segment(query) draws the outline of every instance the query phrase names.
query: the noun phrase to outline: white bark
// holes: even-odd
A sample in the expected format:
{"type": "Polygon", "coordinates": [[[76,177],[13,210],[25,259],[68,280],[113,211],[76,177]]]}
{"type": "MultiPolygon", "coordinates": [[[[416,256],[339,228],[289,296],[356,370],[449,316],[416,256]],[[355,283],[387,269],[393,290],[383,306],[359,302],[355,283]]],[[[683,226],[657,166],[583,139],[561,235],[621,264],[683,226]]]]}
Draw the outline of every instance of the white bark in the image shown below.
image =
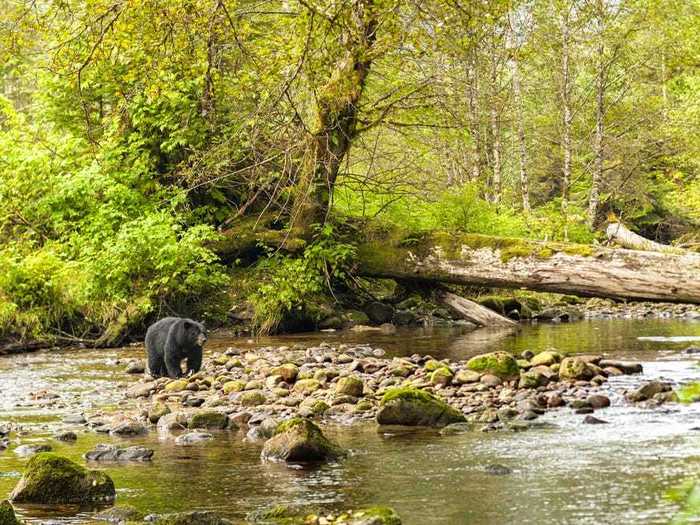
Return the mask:
{"type": "Polygon", "coordinates": [[[490,309],[464,298],[450,292],[444,292],[440,294],[440,301],[463,318],[480,326],[515,326],[515,322],[497,313],[490,309]]]}

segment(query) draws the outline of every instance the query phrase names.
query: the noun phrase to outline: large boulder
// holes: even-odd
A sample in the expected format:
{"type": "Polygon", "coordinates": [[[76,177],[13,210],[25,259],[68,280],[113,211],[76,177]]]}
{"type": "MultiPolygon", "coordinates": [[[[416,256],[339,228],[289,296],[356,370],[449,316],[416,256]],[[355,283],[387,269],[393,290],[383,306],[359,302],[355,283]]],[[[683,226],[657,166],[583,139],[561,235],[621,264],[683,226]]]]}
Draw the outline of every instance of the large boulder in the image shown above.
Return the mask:
{"type": "Polygon", "coordinates": [[[518,377],[520,370],[516,359],[512,354],[505,352],[499,351],[475,356],[468,361],[466,365],[468,369],[483,373],[494,375],[502,379],[513,379],[518,377]]]}
{"type": "Polygon", "coordinates": [[[355,511],[348,517],[347,525],[401,525],[401,520],[398,514],[392,508],[379,506],[355,511]]]}
{"type": "Polygon", "coordinates": [[[291,463],[302,463],[317,462],[336,459],[344,456],[345,452],[338,446],[326,438],[318,427],[308,419],[302,418],[293,418],[279,424],[273,437],[266,442],[260,456],[265,460],[280,461],[291,463]]]}
{"type": "Polygon", "coordinates": [[[0,525],[21,525],[21,522],[17,519],[13,508],[9,501],[5,500],[0,502],[0,525]]]}
{"type": "Polygon", "coordinates": [[[353,376],[346,376],[339,379],[336,385],[336,394],[343,395],[347,395],[355,397],[361,397],[363,393],[364,385],[360,378],[353,376]]]}
{"type": "Polygon", "coordinates": [[[115,498],[115,490],[114,483],[108,475],[100,471],[88,470],[68,459],[51,453],[39,453],[28,461],[25,473],[13,490],[9,499],[14,502],[23,503],[52,504],[84,504],[102,502],[112,502],[115,498]]]}
{"type": "Polygon", "coordinates": [[[453,423],[466,421],[462,413],[435,396],[422,390],[411,387],[400,387],[390,389],[384,394],[376,417],[378,424],[383,425],[426,426],[442,427],[453,423]]]}

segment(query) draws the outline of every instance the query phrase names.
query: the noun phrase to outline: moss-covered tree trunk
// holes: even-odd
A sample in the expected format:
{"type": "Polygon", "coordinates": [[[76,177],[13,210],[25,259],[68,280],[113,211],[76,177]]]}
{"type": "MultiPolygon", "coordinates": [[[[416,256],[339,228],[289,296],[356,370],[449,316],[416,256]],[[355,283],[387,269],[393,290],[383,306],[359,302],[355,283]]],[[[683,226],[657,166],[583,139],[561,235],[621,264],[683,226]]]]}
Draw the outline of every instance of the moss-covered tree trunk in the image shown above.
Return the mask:
{"type": "Polygon", "coordinates": [[[374,0],[353,0],[347,8],[347,16],[338,20],[344,50],[337,62],[327,82],[319,89],[316,105],[316,127],[307,135],[305,152],[300,165],[292,216],[292,225],[308,233],[311,224],[324,222],[332,199],[333,192],[340,167],[357,133],[358,107],[372,63],[372,54],[378,23],[374,0]]]}
{"type": "Polygon", "coordinates": [[[538,291],[571,294],[581,296],[700,304],[700,255],[692,253],[676,254],[597,247],[567,243],[541,242],[518,239],[435,232],[418,235],[410,235],[393,232],[361,244],[358,251],[358,273],[368,276],[419,280],[505,288],[522,288],[538,291]]]}

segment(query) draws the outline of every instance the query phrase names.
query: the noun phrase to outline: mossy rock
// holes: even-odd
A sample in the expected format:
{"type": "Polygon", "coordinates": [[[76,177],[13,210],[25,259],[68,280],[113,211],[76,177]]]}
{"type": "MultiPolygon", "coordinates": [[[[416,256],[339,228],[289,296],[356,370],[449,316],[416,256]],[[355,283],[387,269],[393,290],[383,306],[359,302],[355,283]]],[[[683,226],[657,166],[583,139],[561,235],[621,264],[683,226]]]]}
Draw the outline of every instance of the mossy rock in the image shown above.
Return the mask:
{"type": "Polygon", "coordinates": [[[465,421],[463,414],[437,397],[425,391],[412,387],[398,387],[387,390],[382,399],[376,421],[381,425],[426,426],[442,427],[452,423],[465,421]]]}
{"type": "Polygon", "coordinates": [[[355,397],[361,397],[364,389],[364,384],[362,380],[353,376],[347,376],[339,379],[335,387],[336,394],[343,395],[347,395],[355,397]]]}
{"type": "Polygon", "coordinates": [[[99,520],[117,524],[128,523],[142,521],[145,516],[145,514],[134,507],[130,505],[120,505],[108,509],[98,513],[95,517],[98,521],[99,520]]]}
{"type": "Polygon", "coordinates": [[[471,383],[475,383],[479,381],[481,376],[481,373],[471,370],[464,369],[458,371],[453,378],[453,382],[460,385],[465,384],[471,383]]]}
{"type": "Polygon", "coordinates": [[[298,417],[283,422],[278,425],[274,436],[265,443],[261,456],[263,460],[282,461],[289,463],[314,463],[337,459],[346,455],[345,451],[325,437],[319,427],[307,419],[298,417]]]}
{"type": "Polygon", "coordinates": [[[314,379],[302,379],[297,381],[293,388],[294,392],[302,394],[309,394],[321,388],[321,384],[318,380],[314,379]]]}
{"type": "Polygon", "coordinates": [[[370,319],[366,313],[358,310],[349,310],[344,313],[344,317],[349,325],[365,325],[370,323],[370,319]]]}
{"type": "Polygon", "coordinates": [[[217,365],[225,365],[230,359],[231,358],[227,355],[222,353],[217,355],[213,358],[213,362],[217,365]]]}
{"type": "Polygon", "coordinates": [[[157,525],[234,525],[231,521],[223,518],[211,511],[192,511],[190,512],[183,512],[161,515],[151,522],[157,525]]]}
{"type": "Polygon", "coordinates": [[[160,402],[156,402],[149,408],[148,413],[148,417],[149,421],[153,424],[157,424],[161,417],[165,416],[171,412],[170,408],[164,403],[160,402]]]}
{"type": "Polygon", "coordinates": [[[257,406],[266,403],[267,399],[263,392],[259,390],[252,390],[241,393],[238,399],[242,406],[257,406]]]}
{"type": "Polygon", "coordinates": [[[326,412],[330,407],[326,402],[320,399],[310,398],[306,398],[299,406],[299,411],[301,415],[308,416],[319,416],[326,412]]]}
{"type": "Polygon", "coordinates": [[[17,518],[15,514],[14,509],[9,501],[5,500],[0,502],[0,525],[21,525],[21,522],[17,518]]]}
{"type": "Polygon", "coordinates": [[[289,383],[293,383],[296,379],[298,375],[299,371],[298,366],[292,363],[286,363],[272,369],[270,375],[278,375],[282,377],[283,381],[289,383]]]}
{"type": "Polygon", "coordinates": [[[584,380],[590,379],[594,376],[594,372],[588,365],[586,361],[578,357],[567,357],[561,361],[558,372],[561,379],[584,380]]]}
{"type": "Polygon", "coordinates": [[[454,375],[452,371],[448,367],[444,366],[432,372],[430,380],[433,385],[448,385],[453,381],[454,375]]]}
{"type": "Polygon", "coordinates": [[[348,525],[401,525],[401,519],[394,509],[388,507],[378,506],[375,507],[364,509],[353,512],[345,523],[348,525]]]}
{"type": "Polygon", "coordinates": [[[486,373],[494,375],[502,379],[512,379],[518,377],[520,370],[516,358],[509,353],[500,351],[479,355],[474,357],[469,360],[466,365],[468,369],[482,373],[486,373]]]}
{"type": "Polygon", "coordinates": [[[168,382],[164,388],[165,392],[178,392],[186,390],[189,382],[185,379],[178,379],[168,382]]]}
{"type": "Polygon", "coordinates": [[[188,426],[191,429],[224,430],[228,425],[228,416],[222,412],[211,410],[206,410],[194,414],[190,420],[188,426]]]}
{"type": "Polygon", "coordinates": [[[535,355],[530,361],[530,363],[533,367],[541,365],[549,366],[553,364],[561,362],[563,356],[558,352],[550,350],[545,350],[535,355]]]}
{"type": "Polygon", "coordinates": [[[445,363],[442,362],[434,359],[429,359],[431,360],[426,361],[423,366],[426,371],[429,372],[433,372],[438,369],[441,368],[446,367],[445,363]]]}
{"type": "Polygon", "coordinates": [[[239,380],[227,381],[223,386],[223,390],[224,394],[228,394],[236,392],[240,392],[244,390],[246,385],[245,381],[239,380]]]}
{"type": "Polygon", "coordinates": [[[21,503],[54,504],[83,504],[103,502],[112,502],[115,498],[115,489],[114,484],[110,477],[102,471],[88,470],[68,459],[51,453],[39,453],[30,459],[26,466],[25,473],[13,490],[10,496],[11,501],[21,503]]]}

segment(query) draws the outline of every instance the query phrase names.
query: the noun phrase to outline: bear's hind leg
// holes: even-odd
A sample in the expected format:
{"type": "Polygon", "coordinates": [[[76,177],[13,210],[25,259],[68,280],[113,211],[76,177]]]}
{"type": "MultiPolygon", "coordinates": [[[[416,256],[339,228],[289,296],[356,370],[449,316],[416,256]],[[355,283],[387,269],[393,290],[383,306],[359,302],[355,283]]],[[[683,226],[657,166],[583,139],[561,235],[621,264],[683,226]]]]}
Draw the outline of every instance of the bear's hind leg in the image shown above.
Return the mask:
{"type": "Polygon", "coordinates": [[[174,378],[182,377],[181,360],[175,357],[166,355],[165,362],[165,367],[167,370],[167,376],[174,378]]]}

